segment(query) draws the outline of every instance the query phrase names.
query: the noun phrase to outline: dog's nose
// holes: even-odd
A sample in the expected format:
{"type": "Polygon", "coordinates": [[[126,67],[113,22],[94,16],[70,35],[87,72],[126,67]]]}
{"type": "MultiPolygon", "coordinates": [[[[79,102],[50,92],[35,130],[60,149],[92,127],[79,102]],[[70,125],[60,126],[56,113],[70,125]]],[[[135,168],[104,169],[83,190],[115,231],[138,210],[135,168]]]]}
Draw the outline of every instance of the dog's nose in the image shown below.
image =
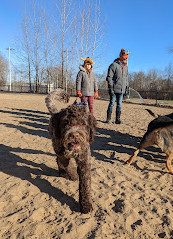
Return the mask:
{"type": "Polygon", "coordinates": [[[68,137],[72,139],[76,139],[75,140],[79,138],[79,133],[70,133],[68,137]]]}
{"type": "Polygon", "coordinates": [[[79,134],[77,133],[73,135],[74,140],[75,139],[78,139],[79,138],[79,134]]]}

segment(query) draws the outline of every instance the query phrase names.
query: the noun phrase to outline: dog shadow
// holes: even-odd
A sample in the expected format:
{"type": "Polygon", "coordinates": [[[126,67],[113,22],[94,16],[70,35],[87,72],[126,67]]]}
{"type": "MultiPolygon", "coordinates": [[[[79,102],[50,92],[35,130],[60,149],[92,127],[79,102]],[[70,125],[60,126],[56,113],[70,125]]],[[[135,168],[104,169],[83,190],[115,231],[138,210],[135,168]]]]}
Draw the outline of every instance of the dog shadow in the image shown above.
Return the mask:
{"type": "Polygon", "coordinates": [[[41,164],[37,163],[24,159],[19,156],[15,154],[15,152],[30,153],[32,158],[33,153],[34,154],[43,154],[55,156],[53,154],[47,153],[42,152],[44,151],[28,149],[14,148],[1,144],[0,145],[0,153],[1,151],[0,160],[0,171],[4,173],[12,176],[17,177],[23,180],[26,180],[39,188],[41,192],[45,193],[59,201],[62,205],[67,204],[70,208],[73,211],[80,212],[78,202],[70,196],[69,196],[59,189],[51,185],[52,184],[45,179],[41,178],[41,175],[58,177],[58,170],[49,167],[42,163],[41,164]],[[34,174],[34,177],[30,176],[34,174]]]}
{"type": "Polygon", "coordinates": [[[19,122],[19,125],[12,124],[8,123],[0,123],[1,124],[7,127],[17,129],[23,133],[27,133],[27,134],[40,136],[46,138],[50,138],[47,129],[48,129],[49,117],[49,113],[38,111],[29,110],[25,109],[15,109],[13,108],[11,109],[7,108],[10,110],[0,110],[0,113],[9,114],[15,116],[17,122],[19,122]],[[26,119],[26,121],[24,120],[19,121],[18,118],[26,119]],[[30,128],[27,127],[29,126],[30,128]]]}
{"type": "MultiPolygon", "coordinates": [[[[91,146],[92,155],[94,156],[96,160],[99,160],[113,164],[117,161],[121,162],[123,165],[126,162],[122,159],[116,158],[115,155],[116,152],[129,154],[130,157],[138,145],[142,137],[136,137],[126,133],[122,133],[114,130],[106,129],[97,127],[96,132],[95,140],[91,146]],[[97,151],[101,150],[113,151],[112,152],[109,158],[103,154],[97,151]]],[[[50,138],[47,130],[49,121],[49,113],[44,112],[40,111],[36,111],[27,109],[7,108],[7,110],[0,110],[0,112],[6,114],[10,114],[15,117],[20,124],[18,125],[7,123],[0,123],[6,126],[6,127],[13,128],[17,129],[23,133],[26,133],[31,135],[35,135],[46,138],[50,138]],[[18,118],[23,119],[22,121],[18,121],[18,118]]],[[[160,149],[153,147],[149,147],[144,152],[140,151],[139,156],[144,158],[149,161],[158,162],[156,163],[161,163],[165,162],[165,158],[161,153],[162,153],[160,149]],[[155,155],[156,152],[160,154],[155,155]]],[[[44,179],[38,179],[33,182],[37,182],[44,179]]],[[[139,170],[136,164],[133,165],[139,170]]]]}
{"type": "MultiPolygon", "coordinates": [[[[14,108],[9,108],[12,110],[17,110],[19,112],[25,112],[30,113],[34,114],[32,113],[39,114],[48,116],[51,114],[47,113],[49,112],[37,111],[26,109],[20,109],[16,108],[18,109],[14,108]]],[[[8,108],[7,106],[6,108],[8,108]]]]}

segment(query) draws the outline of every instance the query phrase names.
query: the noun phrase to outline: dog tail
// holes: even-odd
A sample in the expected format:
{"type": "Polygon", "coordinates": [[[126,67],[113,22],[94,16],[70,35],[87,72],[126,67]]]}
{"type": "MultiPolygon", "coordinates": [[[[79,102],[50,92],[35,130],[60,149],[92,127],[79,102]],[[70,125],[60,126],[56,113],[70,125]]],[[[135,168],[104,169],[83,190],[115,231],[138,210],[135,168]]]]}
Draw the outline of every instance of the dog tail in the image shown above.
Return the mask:
{"type": "Polygon", "coordinates": [[[144,109],[146,110],[155,118],[156,118],[160,115],[155,114],[155,113],[148,109],[144,109]]]}
{"type": "Polygon", "coordinates": [[[56,113],[60,110],[58,110],[55,103],[58,101],[59,102],[61,102],[68,103],[70,98],[70,95],[62,89],[59,88],[51,92],[46,96],[45,101],[47,107],[49,112],[50,112],[51,115],[56,113]]]}

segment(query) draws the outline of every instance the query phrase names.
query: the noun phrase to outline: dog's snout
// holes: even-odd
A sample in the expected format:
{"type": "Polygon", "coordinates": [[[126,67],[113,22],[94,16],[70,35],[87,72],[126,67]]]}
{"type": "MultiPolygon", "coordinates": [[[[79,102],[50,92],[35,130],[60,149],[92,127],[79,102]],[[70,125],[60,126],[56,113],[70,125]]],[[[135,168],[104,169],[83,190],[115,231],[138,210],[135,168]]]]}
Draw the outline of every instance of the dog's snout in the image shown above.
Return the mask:
{"type": "Polygon", "coordinates": [[[78,139],[79,138],[79,134],[77,132],[74,136],[75,139],[78,139]]]}
{"type": "Polygon", "coordinates": [[[75,132],[76,133],[71,133],[69,134],[69,138],[74,139],[78,139],[79,137],[79,133],[75,132]]]}
{"type": "Polygon", "coordinates": [[[78,133],[74,133],[76,134],[73,134],[72,138],[76,140],[77,139],[79,138],[79,134],[78,133]]]}

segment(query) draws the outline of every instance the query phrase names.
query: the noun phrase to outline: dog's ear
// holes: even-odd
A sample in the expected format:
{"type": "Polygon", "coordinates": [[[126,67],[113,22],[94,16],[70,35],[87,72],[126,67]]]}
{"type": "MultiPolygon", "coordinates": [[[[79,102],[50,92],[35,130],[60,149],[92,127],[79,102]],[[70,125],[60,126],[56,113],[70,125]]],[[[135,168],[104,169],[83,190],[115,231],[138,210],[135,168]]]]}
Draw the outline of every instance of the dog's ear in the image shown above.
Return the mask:
{"type": "Polygon", "coordinates": [[[91,144],[94,140],[95,133],[95,129],[97,124],[97,122],[94,116],[90,114],[89,114],[88,118],[88,122],[90,133],[89,143],[91,144]]]}

